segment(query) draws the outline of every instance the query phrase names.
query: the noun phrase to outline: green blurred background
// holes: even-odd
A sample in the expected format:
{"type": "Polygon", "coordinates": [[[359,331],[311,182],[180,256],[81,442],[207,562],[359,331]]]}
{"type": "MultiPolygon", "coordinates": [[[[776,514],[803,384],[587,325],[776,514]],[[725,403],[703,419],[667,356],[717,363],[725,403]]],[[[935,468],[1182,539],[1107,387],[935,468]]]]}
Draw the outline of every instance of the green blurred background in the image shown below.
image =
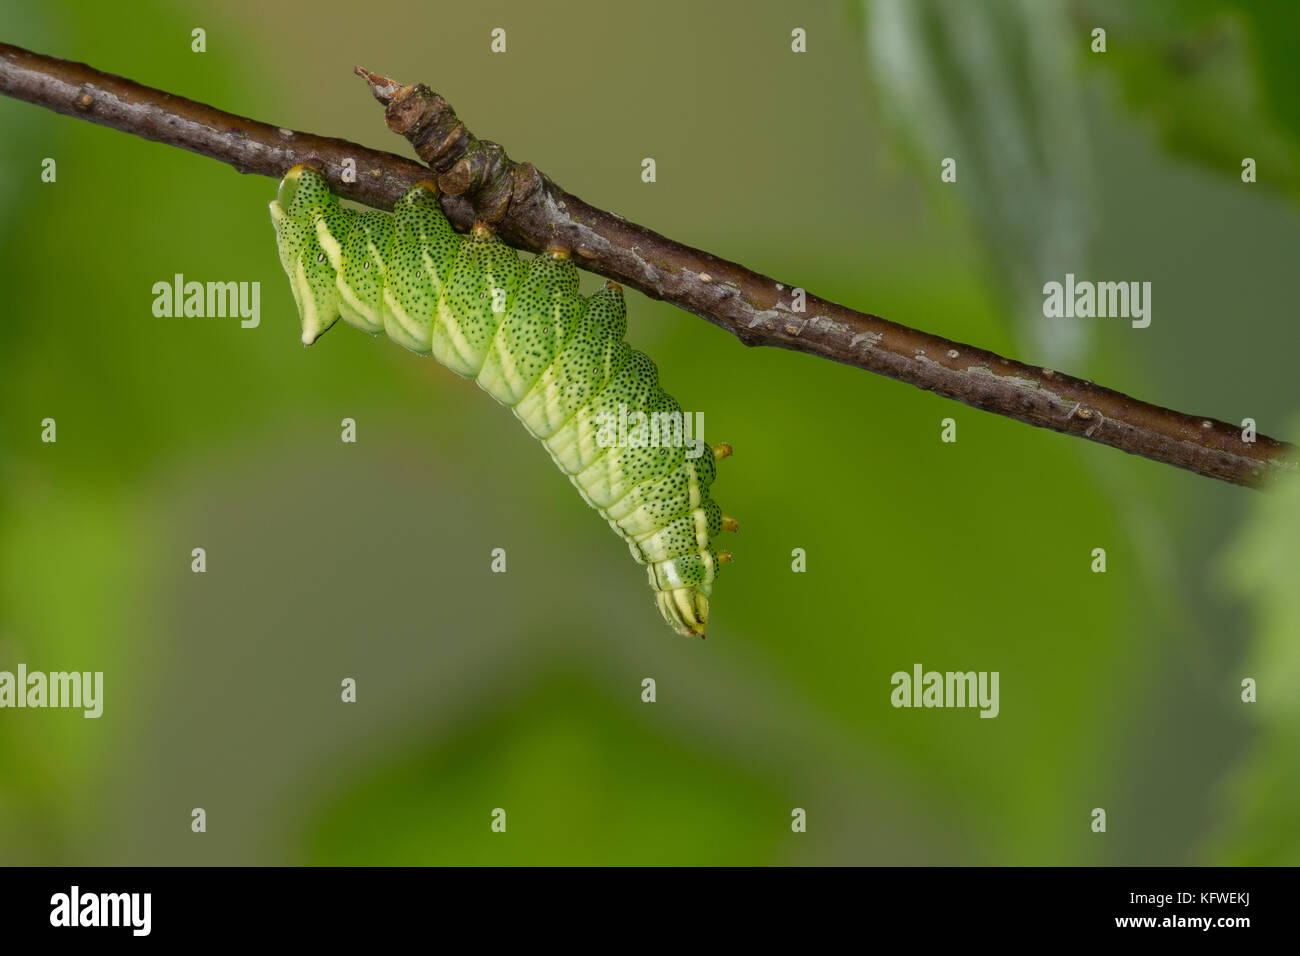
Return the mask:
{"type": "MultiPolygon", "coordinates": [[[[0,103],[0,253],[9,313],[0,326],[0,669],[103,670],[106,711],[0,711],[0,861],[7,863],[351,863],[1056,864],[1300,863],[1300,696],[1300,492],[1264,496],[989,415],[860,371],[778,350],[750,350],[695,317],[629,292],[630,341],[657,359],[666,388],[738,452],[721,466],[714,497],[743,524],[716,590],[709,641],[677,639],[655,614],[643,572],[504,409],[433,362],[343,328],[304,350],[266,209],[276,184],[199,157],[4,99],[0,103]],[[1001,714],[891,708],[891,673],[924,667],[1001,672],[1001,714]],[[177,273],[198,281],[261,281],[261,321],[154,318],[152,285],[177,273]],[[1240,702],[1245,676],[1259,680],[1259,703],[1240,702]],[[357,444],[339,442],[341,418],[358,422],[357,444]],[[489,573],[495,547],[508,550],[508,573],[489,573]],[[358,702],[340,703],[342,678],[357,679],[358,702]],[[1094,547],[1108,550],[1108,573],[1090,573],[1094,547]],[[44,417],[57,419],[58,443],[40,443],[44,417]],[[40,182],[42,158],[57,159],[57,183],[40,182]],[[207,549],[207,573],[190,572],[192,548],[207,549]],[[1107,809],[1107,833],[1090,831],[1092,808],[1107,809]],[[791,549],[807,550],[807,573],[791,573],[791,549]],[[193,807],[207,810],[207,833],[190,832],[193,807]],[[940,420],[951,416],[959,441],[940,443],[940,420]],[[657,703],[641,702],[642,678],[657,680],[657,703]],[[807,833],[790,831],[794,807],[808,811],[807,833]],[[508,811],[506,834],[489,829],[496,807],[508,811]]],[[[516,3],[361,6],[341,1],[94,5],[63,1],[0,11],[0,38],[261,119],[409,154],[351,70],[355,63],[442,91],[469,125],[592,203],[841,303],[1095,380],[1166,406],[1297,436],[1295,263],[1300,246],[1300,97],[1291,76],[1300,26],[1293,4],[1196,2],[516,3]],[[1083,278],[1153,282],[1153,324],[1143,331],[1117,320],[1043,320],[1040,285],[1069,271],[1083,278]],[[1259,183],[1240,182],[1241,157],[1258,159],[1259,183]],[[958,159],[958,183],[939,183],[939,161],[958,159]],[[491,28],[507,29],[507,53],[489,52],[491,28]],[[1088,50],[1096,26],[1109,31],[1105,55],[1088,50]],[[207,53],[191,53],[192,28],[207,30],[207,53]],[[790,52],[793,28],[807,30],[807,53],[790,52]],[[656,158],[658,182],[640,181],[645,156],[656,158]]]]}

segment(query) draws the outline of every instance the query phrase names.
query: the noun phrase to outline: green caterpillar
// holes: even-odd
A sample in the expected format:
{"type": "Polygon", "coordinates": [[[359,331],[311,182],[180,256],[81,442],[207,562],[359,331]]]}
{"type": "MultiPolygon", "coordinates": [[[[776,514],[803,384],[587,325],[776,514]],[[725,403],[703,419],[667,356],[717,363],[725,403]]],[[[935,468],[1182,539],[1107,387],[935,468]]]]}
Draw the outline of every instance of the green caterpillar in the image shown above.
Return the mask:
{"type": "Polygon", "coordinates": [[[434,184],[418,183],[397,202],[393,214],[343,208],[319,171],[301,164],[288,172],[270,206],[281,264],[288,275],[302,322],[302,341],[309,346],[340,318],[370,333],[382,332],[410,350],[433,357],[510,408],[582,494],[628,544],[634,558],[646,567],[661,615],[682,636],[705,636],[711,591],[718,564],[730,560],[729,552],[713,550],[712,537],[737,525],[708,497],[717,459],[731,453],[725,444],[693,457],[682,446],[610,444],[608,423],[615,414],[680,415],[680,406],[661,389],[654,361],[625,344],[626,311],[620,286],[610,282],[589,298],[578,295],[578,273],[566,252],[555,252],[524,261],[481,223],[468,235],[457,234],[442,212],[434,184]]]}

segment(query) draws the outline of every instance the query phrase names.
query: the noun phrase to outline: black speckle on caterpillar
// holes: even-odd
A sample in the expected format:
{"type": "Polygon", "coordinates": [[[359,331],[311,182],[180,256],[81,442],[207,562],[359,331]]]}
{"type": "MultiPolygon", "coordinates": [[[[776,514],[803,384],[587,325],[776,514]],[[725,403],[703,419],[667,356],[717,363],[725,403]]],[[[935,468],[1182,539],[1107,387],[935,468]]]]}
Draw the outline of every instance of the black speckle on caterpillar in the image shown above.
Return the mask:
{"type": "Polygon", "coordinates": [[[340,319],[371,333],[383,333],[410,350],[433,357],[459,375],[470,378],[514,413],[591,505],[609,522],[647,573],[660,613],[679,635],[704,637],[717,565],[730,561],[730,553],[713,549],[712,538],[738,525],[709,498],[716,461],[732,453],[726,444],[700,455],[682,447],[611,445],[598,439],[602,423],[617,414],[681,414],[680,406],[661,389],[654,361],[625,344],[626,314],[621,288],[612,281],[588,298],[578,295],[578,273],[566,251],[554,250],[525,262],[481,223],[468,236],[456,233],[442,212],[434,184],[418,183],[396,203],[393,214],[343,208],[323,177],[309,166],[291,168],[270,207],[280,257],[301,316],[303,344],[311,344],[340,319]]]}

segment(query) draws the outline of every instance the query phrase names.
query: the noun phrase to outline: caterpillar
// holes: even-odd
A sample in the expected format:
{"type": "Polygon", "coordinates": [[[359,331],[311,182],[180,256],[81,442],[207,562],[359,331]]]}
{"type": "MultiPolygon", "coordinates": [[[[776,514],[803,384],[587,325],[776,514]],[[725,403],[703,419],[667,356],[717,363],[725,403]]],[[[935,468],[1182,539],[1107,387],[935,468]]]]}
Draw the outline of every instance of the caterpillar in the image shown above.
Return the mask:
{"type": "Polygon", "coordinates": [[[662,390],[654,361],[625,343],[626,310],[620,286],[610,281],[588,298],[578,295],[578,272],[566,252],[554,251],[525,261],[481,222],[467,236],[456,232],[441,210],[436,184],[419,182],[399,199],[392,214],[344,208],[319,171],[301,164],[287,172],[270,207],[280,261],[289,280],[301,320],[303,344],[311,345],[340,318],[360,329],[387,337],[418,354],[430,355],[511,409],[527,430],[540,441],[585,499],[626,542],[635,560],[645,566],[660,614],[679,635],[705,637],[717,564],[731,561],[730,553],[713,549],[713,537],[738,525],[709,497],[716,461],[732,452],[725,444],[691,454],[680,442],[643,444],[607,440],[611,415],[681,415],[680,405],[662,390]]]}

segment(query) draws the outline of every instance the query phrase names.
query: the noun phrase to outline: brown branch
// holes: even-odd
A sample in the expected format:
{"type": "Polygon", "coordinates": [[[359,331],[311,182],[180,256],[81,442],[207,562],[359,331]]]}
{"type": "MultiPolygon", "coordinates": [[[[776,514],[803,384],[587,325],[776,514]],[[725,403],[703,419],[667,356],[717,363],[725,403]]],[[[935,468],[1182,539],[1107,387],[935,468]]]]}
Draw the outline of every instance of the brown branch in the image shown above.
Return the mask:
{"type": "MultiPolygon", "coordinates": [[[[747,345],[770,345],[804,352],[872,371],[1025,423],[1081,437],[1197,473],[1245,486],[1261,486],[1276,474],[1297,470],[1297,448],[1263,435],[1248,444],[1236,425],[1155,406],[1072,376],[1021,363],[807,295],[803,312],[794,311],[791,286],[674,241],[592,206],[566,192],[529,164],[512,162],[499,145],[478,139],[462,125],[447,102],[424,86],[408,87],[358,68],[385,109],[389,127],[407,137],[431,169],[443,193],[443,208],[455,226],[467,230],[477,218],[494,223],[507,242],[535,251],[558,247],[572,251],[585,268],[677,305],[728,330],[747,345]]],[[[416,181],[430,178],[430,170],[405,158],[341,140],[287,130],[234,115],[77,64],[0,44],[0,93],[226,162],[241,172],[279,177],[298,162],[320,167],[340,196],[386,209],[416,181]],[[344,160],[356,163],[355,183],[343,180],[344,160]]]]}

